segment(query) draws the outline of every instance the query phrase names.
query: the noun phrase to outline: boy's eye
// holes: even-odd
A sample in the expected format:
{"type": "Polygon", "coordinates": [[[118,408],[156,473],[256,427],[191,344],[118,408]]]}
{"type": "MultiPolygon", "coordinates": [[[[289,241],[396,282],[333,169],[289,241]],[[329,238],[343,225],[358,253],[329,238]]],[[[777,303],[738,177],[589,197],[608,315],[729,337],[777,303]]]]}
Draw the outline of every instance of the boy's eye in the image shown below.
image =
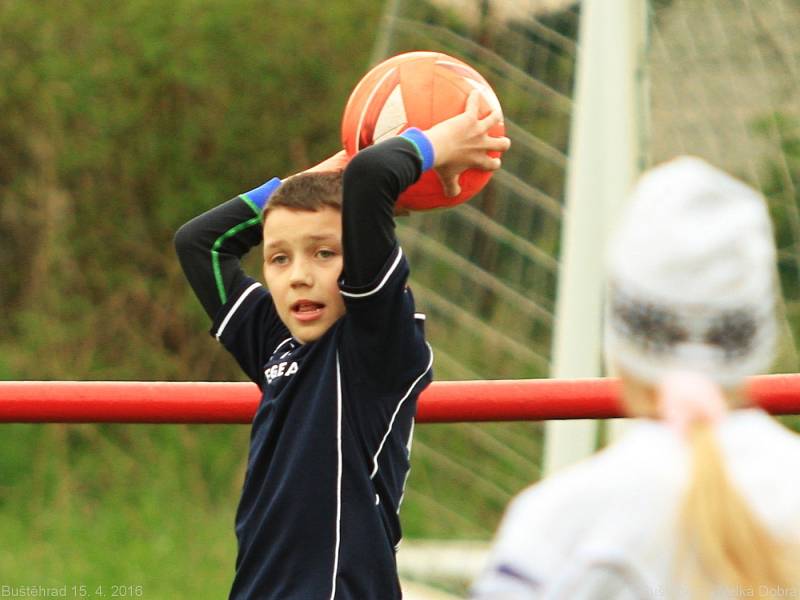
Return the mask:
{"type": "Polygon", "coordinates": [[[336,256],[336,252],[332,250],[326,249],[321,249],[317,252],[317,256],[322,259],[327,259],[336,256]]]}
{"type": "Polygon", "coordinates": [[[288,256],[284,254],[277,254],[270,257],[269,262],[270,264],[283,265],[288,263],[288,256]]]}

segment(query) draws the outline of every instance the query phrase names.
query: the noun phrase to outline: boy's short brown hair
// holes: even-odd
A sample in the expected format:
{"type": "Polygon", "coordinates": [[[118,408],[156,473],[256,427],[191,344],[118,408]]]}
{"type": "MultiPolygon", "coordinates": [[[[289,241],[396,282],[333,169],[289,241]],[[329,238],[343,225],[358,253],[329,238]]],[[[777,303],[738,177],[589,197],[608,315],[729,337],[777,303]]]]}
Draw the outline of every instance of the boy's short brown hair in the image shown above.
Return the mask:
{"type": "Polygon", "coordinates": [[[315,211],[328,207],[341,211],[342,201],[342,172],[303,172],[286,179],[272,195],[262,211],[262,221],[264,221],[272,209],[281,207],[294,210],[315,211]]]}

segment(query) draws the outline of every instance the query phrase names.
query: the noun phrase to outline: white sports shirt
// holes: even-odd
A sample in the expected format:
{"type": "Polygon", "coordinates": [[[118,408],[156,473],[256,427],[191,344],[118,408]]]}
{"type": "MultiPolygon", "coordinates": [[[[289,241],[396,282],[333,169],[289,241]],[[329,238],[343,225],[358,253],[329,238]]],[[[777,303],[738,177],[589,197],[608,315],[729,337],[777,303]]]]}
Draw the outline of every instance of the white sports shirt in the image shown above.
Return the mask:
{"type": "MultiPolygon", "coordinates": [[[[684,586],[675,581],[673,559],[677,545],[677,522],[690,472],[688,444],[660,421],[639,421],[616,444],[524,491],[510,505],[499,530],[484,572],[474,584],[473,598],[483,600],[570,600],[601,599],[668,600],[691,597],[684,586]]],[[[800,438],[759,409],[733,410],[718,427],[718,439],[730,478],[764,524],[776,534],[800,540],[800,438]]],[[[800,598],[800,590],[730,590],[720,589],[719,598],[776,597],[800,598]]]]}

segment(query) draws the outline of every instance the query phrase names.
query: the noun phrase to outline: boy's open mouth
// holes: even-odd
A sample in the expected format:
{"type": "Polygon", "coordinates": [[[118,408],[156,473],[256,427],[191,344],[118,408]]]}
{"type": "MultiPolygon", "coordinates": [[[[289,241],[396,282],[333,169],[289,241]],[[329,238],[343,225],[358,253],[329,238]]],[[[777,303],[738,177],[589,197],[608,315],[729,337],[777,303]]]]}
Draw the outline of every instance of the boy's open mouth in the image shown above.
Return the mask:
{"type": "Polygon", "coordinates": [[[293,316],[301,321],[309,321],[318,318],[321,314],[325,306],[324,304],[308,300],[299,300],[291,305],[290,309],[293,316]]]}

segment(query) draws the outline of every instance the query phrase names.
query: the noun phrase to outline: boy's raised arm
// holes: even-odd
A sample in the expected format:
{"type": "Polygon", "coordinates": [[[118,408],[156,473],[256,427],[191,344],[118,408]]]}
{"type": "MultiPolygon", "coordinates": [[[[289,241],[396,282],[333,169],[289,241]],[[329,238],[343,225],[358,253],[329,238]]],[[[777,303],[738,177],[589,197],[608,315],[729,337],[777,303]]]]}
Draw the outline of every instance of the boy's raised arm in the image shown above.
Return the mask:
{"type": "Polygon", "coordinates": [[[174,240],[176,249],[181,265],[190,284],[207,313],[213,319],[218,311],[247,278],[240,265],[241,258],[252,248],[261,243],[262,235],[260,212],[269,197],[280,184],[280,179],[274,178],[261,186],[220,205],[194,218],[178,229],[174,240]]]}
{"type": "Polygon", "coordinates": [[[361,287],[371,284],[380,271],[396,244],[393,218],[396,200],[401,193],[418,179],[424,170],[434,168],[441,179],[446,196],[453,197],[460,193],[458,178],[463,171],[470,168],[493,170],[500,169],[501,159],[488,156],[487,151],[506,151],[511,143],[506,137],[492,137],[487,132],[503,118],[498,110],[483,118],[479,117],[480,91],[473,91],[468,98],[464,112],[423,131],[413,129],[363,150],[354,156],[344,173],[343,226],[344,254],[344,282],[351,287],[361,287]]]}
{"type": "Polygon", "coordinates": [[[413,146],[407,140],[397,137],[359,151],[344,171],[342,216],[343,234],[344,266],[343,279],[348,286],[356,288],[367,286],[375,280],[396,245],[394,214],[396,200],[400,193],[418,179],[422,172],[422,163],[413,146]]]}

